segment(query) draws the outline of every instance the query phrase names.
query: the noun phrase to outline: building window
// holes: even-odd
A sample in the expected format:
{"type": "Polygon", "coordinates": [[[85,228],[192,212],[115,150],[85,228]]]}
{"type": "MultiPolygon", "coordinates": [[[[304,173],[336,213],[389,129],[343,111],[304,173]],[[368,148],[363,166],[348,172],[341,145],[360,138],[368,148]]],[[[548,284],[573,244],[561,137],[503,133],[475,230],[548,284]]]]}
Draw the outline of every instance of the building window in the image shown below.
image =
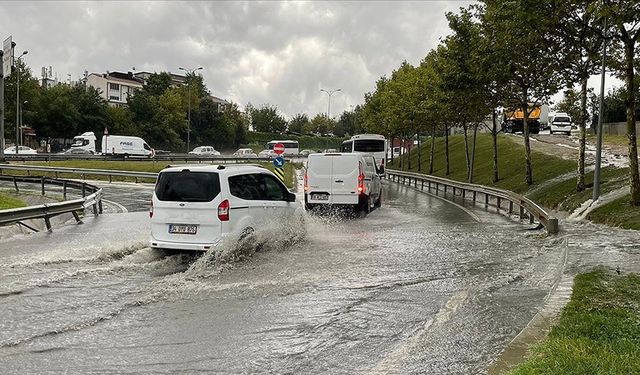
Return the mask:
{"type": "Polygon", "coordinates": [[[119,91],[119,85],[115,83],[109,83],[109,86],[110,90],[119,91]]]}
{"type": "Polygon", "coordinates": [[[119,98],[121,97],[117,96],[110,95],[109,99],[112,100],[120,101],[119,100],[121,99],[119,98]]]}

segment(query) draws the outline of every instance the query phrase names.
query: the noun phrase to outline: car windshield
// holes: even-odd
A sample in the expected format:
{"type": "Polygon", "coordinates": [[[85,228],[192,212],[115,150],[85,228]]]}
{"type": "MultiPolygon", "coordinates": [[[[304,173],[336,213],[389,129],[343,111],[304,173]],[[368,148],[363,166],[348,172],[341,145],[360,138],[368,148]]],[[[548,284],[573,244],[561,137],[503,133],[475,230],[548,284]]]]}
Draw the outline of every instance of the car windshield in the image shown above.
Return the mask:
{"type": "Polygon", "coordinates": [[[159,200],[164,201],[193,202],[208,202],[213,200],[220,192],[219,174],[212,172],[192,172],[187,170],[172,172],[165,172],[161,173],[158,179],[155,190],[156,195],[159,200]]]}

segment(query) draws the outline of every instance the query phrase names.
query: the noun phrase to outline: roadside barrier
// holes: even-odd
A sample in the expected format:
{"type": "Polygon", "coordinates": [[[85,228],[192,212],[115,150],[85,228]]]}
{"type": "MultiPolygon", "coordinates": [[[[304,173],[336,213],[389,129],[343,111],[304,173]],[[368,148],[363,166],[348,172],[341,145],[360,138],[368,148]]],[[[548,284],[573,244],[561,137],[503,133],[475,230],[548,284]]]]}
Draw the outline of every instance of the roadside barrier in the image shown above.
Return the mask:
{"type": "Polygon", "coordinates": [[[0,180],[13,182],[16,192],[19,192],[18,182],[24,183],[41,184],[41,194],[45,195],[46,185],[56,185],[62,187],[63,195],[65,201],[20,208],[0,210],[0,226],[15,224],[19,224],[37,232],[37,230],[27,224],[23,223],[24,220],[37,219],[44,219],[47,231],[52,231],[50,218],[67,213],[71,213],[74,217],[77,223],[82,223],[78,212],[83,211],[87,208],[92,207],[94,216],[97,216],[102,213],[102,189],[94,185],[83,182],[32,176],[18,176],[0,175],[0,180]],[[81,192],[82,198],[66,200],[68,189],[78,189],[81,192]]]}
{"type": "Polygon", "coordinates": [[[154,161],[158,162],[169,161],[173,162],[182,161],[189,163],[215,162],[224,163],[249,163],[259,161],[269,162],[273,158],[265,157],[255,157],[217,156],[202,156],[182,154],[158,155],[151,157],[126,156],[120,155],[116,156],[110,155],[92,155],[94,154],[80,155],[48,154],[41,153],[36,155],[14,154],[4,154],[7,161],[19,162],[40,161],[55,161],[78,160],[113,161],[140,161],[145,162],[154,161]]]}
{"type": "Polygon", "coordinates": [[[417,189],[438,195],[441,191],[445,196],[460,197],[467,200],[483,203],[485,207],[494,206],[498,212],[511,216],[517,214],[520,221],[528,220],[530,224],[534,224],[536,220],[551,234],[559,232],[558,219],[552,216],[536,203],[524,196],[507,190],[460,182],[438,177],[423,174],[387,169],[386,173],[389,180],[411,186],[417,189]]]}

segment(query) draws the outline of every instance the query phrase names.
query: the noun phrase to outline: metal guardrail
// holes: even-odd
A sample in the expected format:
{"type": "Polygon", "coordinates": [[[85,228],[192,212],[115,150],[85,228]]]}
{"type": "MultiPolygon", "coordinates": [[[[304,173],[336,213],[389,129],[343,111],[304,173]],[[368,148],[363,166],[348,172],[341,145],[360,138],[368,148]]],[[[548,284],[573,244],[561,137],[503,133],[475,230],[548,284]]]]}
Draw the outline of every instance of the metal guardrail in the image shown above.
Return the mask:
{"type": "Polygon", "coordinates": [[[548,233],[557,233],[559,229],[557,218],[551,216],[540,206],[531,200],[519,194],[506,190],[479,185],[460,182],[438,177],[416,173],[386,169],[387,178],[395,182],[402,183],[424,191],[433,192],[437,195],[441,190],[445,195],[451,193],[455,198],[457,196],[477,202],[479,197],[483,199],[485,206],[494,206],[498,213],[506,213],[510,215],[514,214],[514,209],[518,208],[518,214],[519,220],[528,220],[532,224],[537,220],[541,225],[545,227],[548,233]]]}
{"type": "Polygon", "coordinates": [[[42,195],[45,195],[45,184],[51,184],[63,187],[63,196],[65,201],[14,209],[0,210],[0,226],[18,223],[32,230],[37,231],[36,229],[21,222],[25,220],[44,218],[47,231],[51,231],[51,218],[66,213],[72,213],[77,223],[82,223],[77,211],[82,211],[89,207],[93,207],[93,214],[96,216],[102,213],[102,189],[97,186],[78,181],[54,179],[45,177],[25,176],[16,176],[0,175],[0,180],[8,181],[12,181],[16,190],[19,191],[18,182],[29,183],[40,183],[41,187],[42,195]],[[66,200],[67,192],[67,188],[75,188],[81,190],[82,198],[70,200],[66,200]]]}
{"type": "Polygon", "coordinates": [[[136,182],[140,179],[144,178],[153,179],[157,178],[157,173],[149,172],[138,172],[117,170],[101,169],[76,168],[62,167],[53,167],[30,165],[4,164],[0,164],[0,174],[5,170],[26,171],[28,174],[32,172],[39,172],[54,173],[57,177],[62,173],[81,175],[82,179],[89,175],[109,176],[109,182],[111,182],[113,176],[136,178],[136,182]]]}

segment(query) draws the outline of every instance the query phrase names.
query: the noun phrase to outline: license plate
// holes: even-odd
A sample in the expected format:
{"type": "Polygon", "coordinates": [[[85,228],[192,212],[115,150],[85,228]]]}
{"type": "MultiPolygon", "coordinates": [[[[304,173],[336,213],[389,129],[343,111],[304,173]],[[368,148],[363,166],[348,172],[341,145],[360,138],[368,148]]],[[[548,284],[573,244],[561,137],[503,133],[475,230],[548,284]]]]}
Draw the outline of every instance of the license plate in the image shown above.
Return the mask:
{"type": "Polygon", "coordinates": [[[171,224],[170,226],[169,224],[169,233],[178,234],[190,234],[195,235],[197,232],[197,226],[195,225],[175,225],[171,224]]]}
{"type": "Polygon", "coordinates": [[[311,194],[311,199],[314,200],[328,200],[329,196],[328,194],[311,194]]]}

